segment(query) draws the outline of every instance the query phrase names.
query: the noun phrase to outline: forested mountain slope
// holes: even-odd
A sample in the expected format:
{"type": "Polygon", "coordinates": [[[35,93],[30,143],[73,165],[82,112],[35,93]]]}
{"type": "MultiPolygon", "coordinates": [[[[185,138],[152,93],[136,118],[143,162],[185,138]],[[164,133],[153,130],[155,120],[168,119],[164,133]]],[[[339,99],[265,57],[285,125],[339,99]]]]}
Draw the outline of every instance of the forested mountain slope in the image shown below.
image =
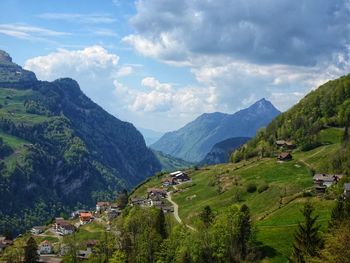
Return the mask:
{"type": "Polygon", "coordinates": [[[132,124],[121,121],[109,114],[83,94],[77,82],[71,79],[60,79],[53,82],[45,82],[37,80],[34,73],[24,70],[19,66],[13,63],[9,55],[4,52],[0,52],[0,167],[1,171],[0,180],[0,232],[5,228],[15,229],[19,231],[48,219],[60,212],[69,210],[78,205],[81,207],[94,205],[96,200],[115,198],[117,191],[126,188],[131,188],[156,172],[161,170],[160,164],[153,153],[146,147],[143,137],[132,124]]]}

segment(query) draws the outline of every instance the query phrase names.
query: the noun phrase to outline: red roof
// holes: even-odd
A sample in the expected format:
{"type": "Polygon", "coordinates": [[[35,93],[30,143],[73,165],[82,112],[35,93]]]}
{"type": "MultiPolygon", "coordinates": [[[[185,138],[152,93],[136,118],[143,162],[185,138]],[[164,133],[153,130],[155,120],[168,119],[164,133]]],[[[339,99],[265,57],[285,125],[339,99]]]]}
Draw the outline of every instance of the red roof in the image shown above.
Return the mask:
{"type": "Polygon", "coordinates": [[[82,212],[82,214],[81,212],[79,216],[82,217],[90,217],[91,219],[92,215],[90,212],[82,212]]]}

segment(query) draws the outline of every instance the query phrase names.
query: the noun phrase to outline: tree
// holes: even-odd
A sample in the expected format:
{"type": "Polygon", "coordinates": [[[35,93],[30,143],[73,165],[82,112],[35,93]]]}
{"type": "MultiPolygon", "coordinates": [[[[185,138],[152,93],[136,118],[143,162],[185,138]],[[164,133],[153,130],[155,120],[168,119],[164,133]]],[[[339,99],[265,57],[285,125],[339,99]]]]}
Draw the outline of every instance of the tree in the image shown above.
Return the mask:
{"type": "Polygon", "coordinates": [[[241,259],[245,259],[247,255],[248,247],[248,243],[250,240],[252,235],[251,222],[250,213],[249,209],[247,205],[243,204],[240,209],[240,212],[238,226],[238,245],[240,256],[241,259]]]}
{"type": "Polygon", "coordinates": [[[156,225],[157,231],[163,239],[165,239],[167,238],[167,234],[166,225],[165,217],[164,213],[162,209],[159,209],[158,212],[156,220],[156,225]]]}
{"type": "Polygon", "coordinates": [[[118,251],[114,252],[109,262],[110,263],[126,263],[127,261],[127,257],[125,253],[123,251],[117,250],[118,251]]]}
{"type": "Polygon", "coordinates": [[[331,228],[338,227],[344,218],[345,216],[345,209],[344,198],[341,196],[339,196],[336,202],[336,204],[331,213],[331,220],[329,223],[329,227],[331,228]]]}
{"type": "Polygon", "coordinates": [[[318,216],[313,217],[313,213],[314,209],[310,201],[307,201],[304,206],[302,213],[304,218],[304,222],[298,224],[298,227],[295,233],[295,241],[293,245],[292,261],[300,263],[306,262],[306,257],[313,257],[317,255],[323,244],[323,241],[321,237],[319,232],[320,226],[316,223],[318,216]]]}
{"type": "Polygon", "coordinates": [[[24,260],[26,263],[31,263],[38,262],[39,260],[39,256],[38,251],[37,253],[38,248],[37,244],[34,238],[32,237],[30,237],[27,242],[25,247],[25,251],[24,260]]]}
{"type": "Polygon", "coordinates": [[[212,223],[214,219],[214,216],[210,207],[210,206],[206,205],[200,214],[200,218],[202,222],[203,222],[206,227],[209,227],[212,223]]]}
{"type": "Polygon", "coordinates": [[[327,235],[325,242],[325,248],[320,251],[319,257],[311,259],[310,262],[325,263],[350,263],[350,222],[344,222],[338,229],[334,229],[331,233],[327,235]]]}
{"type": "Polygon", "coordinates": [[[125,208],[128,202],[128,193],[126,189],[123,189],[122,192],[119,193],[117,199],[117,201],[116,201],[119,207],[123,209],[124,208],[125,208]]]}

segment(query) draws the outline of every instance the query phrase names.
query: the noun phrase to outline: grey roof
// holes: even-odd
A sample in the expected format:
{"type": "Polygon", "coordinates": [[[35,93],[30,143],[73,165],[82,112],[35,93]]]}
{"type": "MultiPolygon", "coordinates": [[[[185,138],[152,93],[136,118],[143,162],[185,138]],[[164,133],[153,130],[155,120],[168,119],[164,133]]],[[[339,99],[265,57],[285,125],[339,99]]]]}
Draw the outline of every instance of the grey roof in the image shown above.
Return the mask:
{"type": "Polygon", "coordinates": [[[344,186],[344,190],[349,191],[350,191],[350,183],[345,183],[344,186]]]}
{"type": "Polygon", "coordinates": [[[338,181],[340,179],[344,176],[343,175],[327,174],[315,174],[313,178],[313,180],[327,182],[334,182],[337,177],[338,181]]]}

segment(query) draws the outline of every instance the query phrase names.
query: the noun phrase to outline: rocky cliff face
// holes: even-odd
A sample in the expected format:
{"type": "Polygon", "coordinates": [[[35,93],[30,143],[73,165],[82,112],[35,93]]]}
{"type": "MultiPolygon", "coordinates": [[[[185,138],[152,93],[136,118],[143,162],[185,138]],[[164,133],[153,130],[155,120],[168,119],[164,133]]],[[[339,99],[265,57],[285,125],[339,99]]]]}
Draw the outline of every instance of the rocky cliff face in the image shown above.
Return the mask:
{"type": "Polygon", "coordinates": [[[9,217],[12,221],[12,227],[28,227],[32,224],[38,224],[59,212],[68,211],[79,204],[80,207],[90,207],[94,205],[95,201],[115,198],[118,191],[124,188],[131,188],[156,172],[161,170],[160,164],[153,153],[146,147],[144,139],[132,124],[121,121],[109,114],[83,94],[77,82],[71,79],[60,79],[53,82],[43,82],[37,80],[34,73],[24,70],[19,66],[13,63],[11,57],[6,52],[0,52],[0,197],[0,231],[6,227],[6,222],[5,218],[9,217]],[[22,214],[26,211],[33,220],[26,222],[22,214]]]}

